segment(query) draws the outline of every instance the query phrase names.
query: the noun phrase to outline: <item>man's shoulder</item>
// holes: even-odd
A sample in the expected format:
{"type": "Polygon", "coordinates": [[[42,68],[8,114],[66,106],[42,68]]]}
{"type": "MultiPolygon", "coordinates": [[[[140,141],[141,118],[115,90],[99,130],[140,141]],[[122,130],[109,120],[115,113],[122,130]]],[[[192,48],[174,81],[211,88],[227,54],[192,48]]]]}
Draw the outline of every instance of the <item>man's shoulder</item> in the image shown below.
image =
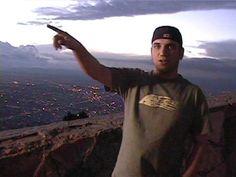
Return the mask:
{"type": "Polygon", "coordinates": [[[144,83],[148,80],[149,74],[148,72],[143,70],[139,68],[128,68],[124,67],[122,68],[116,67],[112,67],[108,68],[110,69],[112,81],[112,86],[111,88],[105,87],[106,92],[107,91],[111,91],[111,90],[115,91],[120,90],[126,90],[129,88],[133,88],[133,87],[144,83]]]}
{"type": "Polygon", "coordinates": [[[199,86],[191,81],[181,76],[180,81],[181,79],[181,82],[187,85],[188,86],[190,87],[188,88],[196,89],[196,90],[200,89],[201,90],[199,86]]]}
{"type": "Polygon", "coordinates": [[[144,69],[136,68],[122,67],[111,67],[109,68],[111,71],[118,72],[126,72],[141,73],[147,73],[149,72],[142,70],[144,69]]]}
{"type": "Polygon", "coordinates": [[[183,86],[185,89],[185,91],[189,93],[190,94],[191,92],[191,95],[195,95],[194,98],[196,95],[200,95],[204,96],[204,93],[201,87],[198,85],[192,82],[187,79],[182,77],[181,80],[182,80],[181,82],[183,86]]]}
{"type": "Polygon", "coordinates": [[[132,79],[137,78],[139,79],[149,77],[151,75],[150,72],[144,70],[139,68],[135,68],[121,67],[123,68],[115,67],[111,67],[109,68],[112,74],[113,79],[114,78],[121,77],[132,78],[132,79]]]}

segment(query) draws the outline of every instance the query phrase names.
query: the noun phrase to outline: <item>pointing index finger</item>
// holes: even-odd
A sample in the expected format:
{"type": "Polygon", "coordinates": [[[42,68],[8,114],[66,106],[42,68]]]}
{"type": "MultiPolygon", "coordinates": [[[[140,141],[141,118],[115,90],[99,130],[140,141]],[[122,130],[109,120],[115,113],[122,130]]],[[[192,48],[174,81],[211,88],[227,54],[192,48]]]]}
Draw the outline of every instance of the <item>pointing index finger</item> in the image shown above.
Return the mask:
{"type": "Polygon", "coordinates": [[[62,30],[54,26],[47,24],[47,27],[52,30],[60,34],[64,34],[66,33],[62,30]]]}

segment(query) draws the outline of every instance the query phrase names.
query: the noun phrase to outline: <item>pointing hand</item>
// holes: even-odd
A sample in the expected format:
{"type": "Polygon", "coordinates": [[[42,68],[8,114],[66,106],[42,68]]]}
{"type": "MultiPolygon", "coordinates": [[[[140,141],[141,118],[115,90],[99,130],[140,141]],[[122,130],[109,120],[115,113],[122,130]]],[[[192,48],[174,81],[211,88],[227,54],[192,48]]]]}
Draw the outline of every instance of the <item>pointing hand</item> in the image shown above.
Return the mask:
{"type": "Polygon", "coordinates": [[[58,33],[54,36],[53,41],[53,45],[57,51],[57,49],[62,49],[62,46],[64,46],[69,49],[74,50],[75,50],[81,45],[79,41],[76,40],[76,39],[66,32],[58,28],[48,24],[47,27],[51,29],[56,32],[58,33]]]}

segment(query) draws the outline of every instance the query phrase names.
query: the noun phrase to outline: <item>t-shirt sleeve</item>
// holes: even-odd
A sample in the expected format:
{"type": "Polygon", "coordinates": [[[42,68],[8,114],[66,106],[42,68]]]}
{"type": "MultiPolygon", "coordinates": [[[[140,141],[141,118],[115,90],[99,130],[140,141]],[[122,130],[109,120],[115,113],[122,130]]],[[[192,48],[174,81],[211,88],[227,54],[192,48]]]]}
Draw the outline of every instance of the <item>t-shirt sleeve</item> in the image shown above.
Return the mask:
{"type": "Polygon", "coordinates": [[[111,87],[104,86],[107,91],[112,91],[116,92],[122,96],[124,97],[126,94],[128,90],[128,89],[133,87],[139,83],[140,79],[142,79],[141,75],[145,74],[144,73],[144,71],[139,69],[127,68],[110,68],[110,69],[112,76],[112,83],[111,87]]]}
{"type": "Polygon", "coordinates": [[[209,116],[209,111],[207,102],[206,98],[201,90],[201,89],[198,88],[194,97],[194,114],[193,125],[192,129],[194,136],[202,135],[207,134],[208,134],[212,131],[211,126],[211,124],[209,116]]]}

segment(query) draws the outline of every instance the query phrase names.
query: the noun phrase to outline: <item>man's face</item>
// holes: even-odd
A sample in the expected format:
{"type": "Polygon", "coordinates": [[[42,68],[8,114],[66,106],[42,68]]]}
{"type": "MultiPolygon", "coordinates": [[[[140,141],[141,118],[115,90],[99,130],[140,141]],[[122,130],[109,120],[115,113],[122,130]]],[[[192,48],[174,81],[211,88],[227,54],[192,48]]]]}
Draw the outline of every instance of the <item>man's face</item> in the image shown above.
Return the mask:
{"type": "Polygon", "coordinates": [[[168,39],[155,39],[157,40],[153,41],[151,51],[152,59],[156,69],[157,73],[164,74],[168,74],[177,73],[179,62],[183,57],[184,49],[176,42],[172,40],[168,39]]]}

